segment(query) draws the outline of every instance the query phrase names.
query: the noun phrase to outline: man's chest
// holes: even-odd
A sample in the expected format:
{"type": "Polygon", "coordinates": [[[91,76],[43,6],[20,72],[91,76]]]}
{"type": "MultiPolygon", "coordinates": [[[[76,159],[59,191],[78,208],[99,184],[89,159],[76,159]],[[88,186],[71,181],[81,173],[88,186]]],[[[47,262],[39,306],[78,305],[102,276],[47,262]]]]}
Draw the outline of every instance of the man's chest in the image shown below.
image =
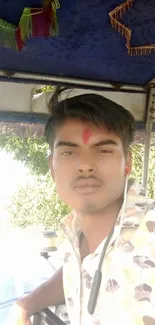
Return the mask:
{"type": "Polygon", "coordinates": [[[135,249],[132,251],[128,247],[115,251],[111,250],[106,256],[102,268],[102,279],[94,315],[92,316],[89,315],[87,309],[88,302],[91,291],[92,281],[99,262],[100,255],[90,255],[85,258],[81,265],[75,255],[70,255],[64,265],[64,288],[69,314],[75,315],[82,323],[80,324],[102,324],[110,325],[119,323],[124,321],[128,324],[133,325],[133,324],[140,325],[147,324],[145,325],[155,324],[155,261],[150,253],[148,255],[144,253],[144,249],[135,249]],[[145,317],[150,317],[154,319],[154,323],[147,323],[145,317]]]}

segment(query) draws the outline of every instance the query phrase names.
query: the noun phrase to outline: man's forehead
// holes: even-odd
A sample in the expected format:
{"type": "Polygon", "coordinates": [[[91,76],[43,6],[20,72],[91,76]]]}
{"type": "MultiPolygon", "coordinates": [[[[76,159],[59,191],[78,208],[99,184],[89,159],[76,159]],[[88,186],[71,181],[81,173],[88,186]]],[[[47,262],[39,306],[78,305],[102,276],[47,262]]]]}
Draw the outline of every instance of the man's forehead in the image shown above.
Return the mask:
{"type": "Polygon", "coordinates": [[[77,139],[81,141],[85,144],[89,143],[92,138],[92,141],[94,137],[98,137],[100,138],[109,136],[113,138],[118,138],[116,134],[112,132],[109,131],[107,127],[103,125],[104,126],[100,125],[98,126],[89,121],[84,121],[76,120],[72,119],[74,120],[68,120],[59,128],[59,132],[58,139],[60,135],[61,140],[65,139],[66,138],[67,140],[72,139],[72,140],[77,139]]]}
{"type": "Polygon", "coordinates": [[[83,133],[87,135],[87,134],[92,133],[90,134],[101,133],[110,133],[110,132],[106,126],[107,125],[97,125],[94,123],[90,121],[85,121],[73,119],[68,119],[68,120],[64,122],[62,126],[61,125],[59,129],[61,132],[61,130],[65,132],[72,130],[72,132],[76,131],[77,129],[83,133]]]}

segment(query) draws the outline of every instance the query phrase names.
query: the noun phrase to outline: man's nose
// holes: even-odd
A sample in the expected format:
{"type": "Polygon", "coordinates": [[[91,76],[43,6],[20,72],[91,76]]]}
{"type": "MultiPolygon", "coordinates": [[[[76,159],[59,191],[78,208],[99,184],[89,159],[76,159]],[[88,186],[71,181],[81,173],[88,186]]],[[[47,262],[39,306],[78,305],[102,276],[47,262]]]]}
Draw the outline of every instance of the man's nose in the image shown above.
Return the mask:
{"type": "Polygon", "coordinates": [[[84,174],[84,175],[88,174],[89,175],[95,173],[96,169],[95,165],[86,163],[81,163],[78,167],[78,173],[80,174],[84,174]]]}

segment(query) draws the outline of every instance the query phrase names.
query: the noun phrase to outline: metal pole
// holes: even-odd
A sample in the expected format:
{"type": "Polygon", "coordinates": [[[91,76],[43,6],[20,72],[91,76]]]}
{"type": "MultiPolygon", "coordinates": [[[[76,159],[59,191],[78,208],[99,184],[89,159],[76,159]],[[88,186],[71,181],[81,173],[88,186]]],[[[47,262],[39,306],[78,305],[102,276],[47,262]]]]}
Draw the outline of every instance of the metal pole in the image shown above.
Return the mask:
{"type": "Polygon", "coordinates": [[[155,88],[150,89],[150,90],[148,102],[147,113],[147,117],[145,131],[145,140],[144,151],[143,170],[142,183],[147,193],[148,174],[149,168],[150,144],[151,144],[151,135],[153,126],[154,114],[155,108],[154,110],[155,100],[155,88]]]}
{"type": "Polygon", "coordinates": [[[64,77],[40,74],[30,73],[20,72],[8,71],[0,70],[0,77],[4,79],[6,77],[6,81],[11,80],[11,81],[24,80],[30,83],[38,82],[42,83],[59,84],[74,86],[75,88],[75,86],[98,89],[109,89],[117,91],[124,91],[142,93],[140,92],[145,93],[146,91],[144,87],[139,85],[123,84],[116,83],[116,84],[112,82],[107,82],[88,80],[78,78],[64,77]]]}

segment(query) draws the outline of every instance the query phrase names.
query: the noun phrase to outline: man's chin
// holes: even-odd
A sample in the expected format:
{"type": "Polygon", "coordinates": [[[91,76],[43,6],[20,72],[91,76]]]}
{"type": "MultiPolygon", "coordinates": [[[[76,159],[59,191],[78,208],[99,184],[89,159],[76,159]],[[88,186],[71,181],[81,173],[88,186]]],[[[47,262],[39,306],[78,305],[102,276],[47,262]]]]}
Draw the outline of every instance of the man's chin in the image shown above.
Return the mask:
{"type": "Polygon", "coordinates": [[[92,214],[92,215],[101,213],[104,209],[104,207],[99,207],[92,203],[88,203],[83,206],[79,207],[78,211],[76,210],[78,212],[79,212],[84,215],[89,214],[89,215],[92,214]]]}

